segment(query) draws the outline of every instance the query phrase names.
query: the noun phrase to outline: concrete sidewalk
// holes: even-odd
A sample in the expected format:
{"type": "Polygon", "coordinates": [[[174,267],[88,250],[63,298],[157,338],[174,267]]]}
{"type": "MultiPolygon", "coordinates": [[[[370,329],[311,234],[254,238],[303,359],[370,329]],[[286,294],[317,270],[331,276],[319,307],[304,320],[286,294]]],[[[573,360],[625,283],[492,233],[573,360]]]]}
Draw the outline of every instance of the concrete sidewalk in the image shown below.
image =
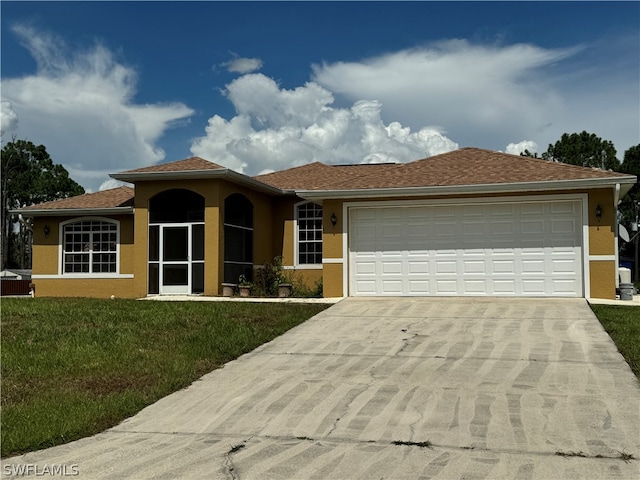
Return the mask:
{"type": "Polygon", "coordinates": [[[150,478],[195,479],[417,479],[481,479],[640,478],[640,456],[640,385],[583,299],[407,298],[379,299],[348,298],[273,341],[201,378],[188,388],[167,397],[105,433],[66,445],[3,460],[2,477],[24,465],[41,472],[55,464],[77,469],[79,479],[150,478]]]}

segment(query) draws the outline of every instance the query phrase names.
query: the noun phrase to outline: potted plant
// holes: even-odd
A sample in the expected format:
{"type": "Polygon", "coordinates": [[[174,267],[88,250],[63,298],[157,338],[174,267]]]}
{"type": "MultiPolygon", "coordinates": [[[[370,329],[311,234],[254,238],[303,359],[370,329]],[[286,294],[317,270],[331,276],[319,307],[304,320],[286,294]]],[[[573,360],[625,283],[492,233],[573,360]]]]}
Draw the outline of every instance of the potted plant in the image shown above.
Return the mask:
{"type": "Polygon", "coordinates": [[[235,292],[237,285],[233,283],[222,283],[222,293],[223,297],[232,297],[235,293],[235,292]]]}
{"type": "Polygon", "coordinates": [[[278,286],[278,295],[281,299],[282,298],[290,297],[292,293],[292,284],[288,283],[279,283],[278,286]]]}
{"type": "Polygon", "coordinates": [[[249,297],[251,292],[252,283],[247,280],[244,274],[239,276],[238,287],[240,294],[241,297],[249,297]]]}

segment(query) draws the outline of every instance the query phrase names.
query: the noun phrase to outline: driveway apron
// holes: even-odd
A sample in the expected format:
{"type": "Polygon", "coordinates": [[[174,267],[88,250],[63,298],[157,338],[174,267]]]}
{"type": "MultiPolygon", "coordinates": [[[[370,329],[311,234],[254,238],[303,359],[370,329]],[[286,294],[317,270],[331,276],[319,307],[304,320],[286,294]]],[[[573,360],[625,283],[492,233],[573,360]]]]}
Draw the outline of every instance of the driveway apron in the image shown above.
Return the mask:
{"type": "Polygon", "coordinates": [[[640,479],[640,385],[583,299],[410,298],[348,298],[273,341],[207,375],[185,389],[168,396],[106,432],[65,445],[3,460],[2,477],[20,465],[30,465],[32,475],[54,465],[64,465],[82,479],[146,478],[191,479],[551,479],[569,478],[640,479]]]}

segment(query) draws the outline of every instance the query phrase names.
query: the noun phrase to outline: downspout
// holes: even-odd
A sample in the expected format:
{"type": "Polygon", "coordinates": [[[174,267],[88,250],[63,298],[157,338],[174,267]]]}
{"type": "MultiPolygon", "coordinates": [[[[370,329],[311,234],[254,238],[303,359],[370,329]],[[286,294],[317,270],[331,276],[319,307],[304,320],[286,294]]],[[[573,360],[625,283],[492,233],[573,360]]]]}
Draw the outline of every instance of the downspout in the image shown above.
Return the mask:
{"type": "Polygon", "coordinates": [[[615,263],[615,284],[616,288],[619,288],[619,228],[618,209],[618,205],[620,201],[620,185],[618,182],[615,186],[614,195],[614,241],[615,263]]]}

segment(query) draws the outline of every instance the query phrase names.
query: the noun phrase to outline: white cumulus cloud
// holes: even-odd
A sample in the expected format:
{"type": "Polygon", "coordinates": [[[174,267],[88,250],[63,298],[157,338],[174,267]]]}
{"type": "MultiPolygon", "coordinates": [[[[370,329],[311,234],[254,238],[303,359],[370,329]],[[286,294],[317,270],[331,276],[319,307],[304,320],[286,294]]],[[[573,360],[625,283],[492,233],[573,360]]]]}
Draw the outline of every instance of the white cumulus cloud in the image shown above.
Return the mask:
{"type": "Polygon", "coordinates": [[[241,172],[252,175],[267,171],[283,169],[316,161],[332,164],[345,163],[405,162],[457,149],[458,145],[436,127],[424,127],[414,131],[398,122],[384,123],[382,119],[382,104],[375,100],[358,100],[348,108],[334,108],[334,96],[330,91],[314,82],[289,90],[282,88],[272,79],[262,74],[249,74],[236,79],[226,86],[225,94],[235,107],[237,115],[229,120],[216,115],[209,119],[205,135],[194,142],[191,148],[192,153],[241,172]]]}
{"type": "Polygon", "coordinates": [[[17,115],[13,109],[12,103],[3,99],[0,103],[1,108],[0,113],[0,136],[3,140],[9,135],[13,133],[17,129],[18,123],[18,119],[17,115]]]}
{"type": "Polygon", "coordinates": [[[102,46],[97,45],[82,52],[70,52],[64,43],[56,37],[24,26],[17,26],[13,30],[37,62],[37,73],[26,77],[2,79],[3,100],[10,101],[20,120],[17,135],[39,144],[43,144],[56,163],[62,163],[74,179],[90,190],[96,190],[110,173],[155,163],[164,159],[164,152],[156,146],[156,142],[175,121],[189,117],[194,111],[182,103],[135,104],[134,100],[137,77],[134,70],[117,62],[109,50],[102,46]]]}
{"type": "Polygon", "coordinates": [[[561,98],[541,73],[541,69],[572,55],[576,50],[551,50],[523,44],[504,46],[475,45],[463,40],[450,40],[415,49],[394,52],[356,62],[339,62],[313,66],[313,80],[327,89],[352,101],[361,98],[375,98],[384,104],[386,118],[400,119],[406,124],[414,127],[426,124],[446,125],[448,132],[468,145],[496,148],[510,138],[525,137],[542,129],[562,104],[561,98]]]}
{"type": "Polygon", "coordinates": [[[263,64],[262,60],[255,58],[246,58],[240,57],[236,54],[232,53],[233,58],[230,60],[222,64],[229,72],[236,73],[245,74],[254,72],[259,70],[262,68],[263,64]]]}
{"type": "Polygon", "coordinates": [[[533,141],[529,140],[524,140],[517,143],[512,143],[508,144],[505,151],[511,154],[518,155],[522,153],[526,150],[532,153],[537,153],[539,148],[537,143],[533,141]]]}

